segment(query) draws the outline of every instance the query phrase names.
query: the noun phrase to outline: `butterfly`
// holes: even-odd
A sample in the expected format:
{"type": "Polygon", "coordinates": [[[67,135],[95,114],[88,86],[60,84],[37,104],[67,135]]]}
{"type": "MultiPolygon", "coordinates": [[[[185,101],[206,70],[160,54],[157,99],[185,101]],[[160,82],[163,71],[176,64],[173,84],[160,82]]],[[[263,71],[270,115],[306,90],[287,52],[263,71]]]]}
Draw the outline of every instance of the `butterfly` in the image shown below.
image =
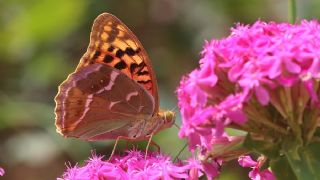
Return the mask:
{"type": "Polygon", "coordinates": [[[97,17],[94,21],[90,37],[90,42],[86,52],[82,57],[75,71],[68,76],[66,80],[62,82],[55,98],[56,105],[55,112],[55,124],[58,132],[65,137],[74,137],[89,141],[103,140],[108,139],[117,139],[116,144],[119,139],[138,140],[151,139],[153,135],[163,129],[171,127],[174,123],[175,119],[175,114],[171,111],[164,111],[159,109],[158,87],[155,74],[152,68],[150,60],[141,43],[128,27],[112,14],[104,13],[97,17]]]}

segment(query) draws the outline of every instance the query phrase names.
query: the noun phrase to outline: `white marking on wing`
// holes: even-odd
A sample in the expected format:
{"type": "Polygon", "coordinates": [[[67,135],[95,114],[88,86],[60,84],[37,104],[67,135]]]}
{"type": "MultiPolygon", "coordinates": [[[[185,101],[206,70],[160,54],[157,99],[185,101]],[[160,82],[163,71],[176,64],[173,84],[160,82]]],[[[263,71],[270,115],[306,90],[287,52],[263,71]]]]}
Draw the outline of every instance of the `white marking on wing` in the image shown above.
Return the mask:
{"type": "Polygon", "coordinates": [[[132,92],[126,95],[126,101],[130,101],[130,100],[133,96],[137,96],[139,94],[137,93],[139,92],[135,91],[133,92],[132,92]]]}
{"type": "Polygon", "coordinates": [[[110,80],[108,84],[108,85],[96,92],[96,94],[98,94],[106,90],[108,91],[111,90],[114,84],[115,79],[118,77],[119,73],[119,72],[116,71],[112,71],[110,75],[110,80]]]}
{"type": "Polygon", "coordinates": [[[71,87],[66,89],[65,93],[64,94],[63,98],[61,98],[62,103],[61,104],[61,109],[62,113],[61,118],[61,125],[62,129],[65,128],[65,117],[66,113],[65,106],[65,102],[68,97],[68,94],[71,89],[75,86],[75,82],[73,82],[71,87]]]}
{"type": "Polygon", "coordinates": [[[112,71],[110,77],[110,81],[108,85],[103,89],[107,90],[111,90],[113,85],[114,85],[114,82],[116,78],[119,74],[119,72],[117,71],[112,71]]]}
{"type": "Polygon", "coordinates": [[[145,106],[139,106],[138,112],[141,112],[145,106]]]}
{"type": "Polygon", "coordinates": [[[63,96],[63,98],[61,98],[62,103],[61,104],[61,114],[62,112],[61,117],[61,127],[63,130],[64,126],[65,116],[66,115],[65,111],[66,112],[64,105],[65,105],[64,100],[65,102],[65,97],[67,96],[70,89],[66,90],[65,93],[66,95],[63,96]]]}
{"type": "Polygon", "coordinates": [[[115,102],[110,102],[108,109],[111,111],[111,108],[118,103],[122,101],[117,101],[115,102]]]}
{"type": "Polygon", "coordinates": [[[77,124],[82,121],[85,116],[90,109],[89,107],[90,105],[93,100],[93,94],[89,94],[91,95],[87,95],[89,96],[87,97],[84,109],[84,111],[82,115],[75,123],[77,124]]]}

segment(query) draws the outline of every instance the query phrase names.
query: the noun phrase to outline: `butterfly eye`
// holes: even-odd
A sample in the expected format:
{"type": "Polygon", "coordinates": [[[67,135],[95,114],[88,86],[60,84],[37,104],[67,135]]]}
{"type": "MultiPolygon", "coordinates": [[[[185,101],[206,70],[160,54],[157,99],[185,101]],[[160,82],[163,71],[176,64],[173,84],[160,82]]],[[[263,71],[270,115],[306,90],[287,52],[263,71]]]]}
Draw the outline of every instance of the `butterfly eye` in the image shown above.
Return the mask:
{"type": "Polygon", "coordinates": [[[134,135],[133,138],[136,138],[137,136],[138,135],[134,135]]]}
{"type": "Polygon", "coordinates": [[[101,78],[100,83],[103,84],[104,82],[103,78],[102,80],[101,78]]]}

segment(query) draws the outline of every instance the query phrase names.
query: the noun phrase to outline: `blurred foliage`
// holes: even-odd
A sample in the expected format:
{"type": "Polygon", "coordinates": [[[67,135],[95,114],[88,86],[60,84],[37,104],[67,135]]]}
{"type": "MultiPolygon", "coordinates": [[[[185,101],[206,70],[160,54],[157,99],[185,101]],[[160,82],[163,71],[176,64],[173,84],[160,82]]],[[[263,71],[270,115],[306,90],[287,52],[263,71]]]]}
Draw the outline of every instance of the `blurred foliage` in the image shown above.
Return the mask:
{"type": "MultiPolygon", "coordinates": [[[[161,106],[173,110],[176,106],[175,90],[181,77],[197,67],[204,41],[213,38],[221,38],[229,34],[229,29],[236,23],[252,23],[259,19],[267,21],[287,21],[287,1],[267,0],[218,0],[214,1],[206,0],[199,1],[185,0],[180,1],[164,0],[149,0],[133,1],[129,0],[111,1],[103,0],[97,1],[75,0],[31,0],[27,1],[17,0],[0,1],[0,119],[0,165],[6,169],[6,175],[1,179],[18,179],[33,180],[53,179],[60,176],[65,168],[65,161],[75,166],[76,162],[83,163],[90,155],[92,149],[96,150],[98,154],[104,154],[108,156],[113,146],[114,141],[86,142],[76,139],[66,139],[55,132],[54,119],[54,97],[57,92],[58,85],[74,70],[80,58],[85,51],[89,41],[89,35],[94,18],[102,12],[108,12],[115,15],[124,22],[139,38],[151,57],[157,76],[160,89],[161,106]]],[[[185,142],[177,137],[178,130],[174,127],[157,134],[154,140],[161,146],[163,152],[173,156],[184,146],[185,142]]],[[[319,0],[299,0],[298,5],[298,14],[300,18],[314,19],[320,16],[319,10],[320,4],[319,0]]],[[[247,179],[247,169],[239,168],[234,161],[224,166],[220,179],[247,179]]],[[[118,152],[125,149],[126,143],[121,141],[118,152]]],[[[133,144],[141,148],[145,147],[145,142],[133,144]]],[[[185,151],[181,158],[186,158],[189,154],[185,151]]]]}

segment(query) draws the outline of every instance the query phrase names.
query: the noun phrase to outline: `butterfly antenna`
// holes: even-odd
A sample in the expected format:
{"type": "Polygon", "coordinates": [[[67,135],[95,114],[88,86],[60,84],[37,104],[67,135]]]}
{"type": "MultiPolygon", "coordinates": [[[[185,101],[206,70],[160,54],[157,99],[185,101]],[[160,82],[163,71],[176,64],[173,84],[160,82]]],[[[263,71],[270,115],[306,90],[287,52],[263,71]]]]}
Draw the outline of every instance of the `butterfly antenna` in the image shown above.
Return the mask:
{"type": "Polygon", "coordinates": [[[174,162],[176,162],[177,159],[185,149],[187,147],[187,143],[185,143],[185,145],[183,147],[178,153],[175,157],[173,161],[174,162]]]}
{"type": "MultiPolygon", "coordinates": [[[[171,111],[175,113],[176,115],[177,111],[176,111],[178,107],[177,104],[175,107],[170,110],[171,111]]],[[[175,123],[174,122],[174,125],[179,131],[180,127],[180,126],[175,123]]]]}
{"type": "Polygon", "coordinates": [[[176,104],[175,107],[170,110],[171,111],[176,112],[174,113],[178,113],[176,111],[178,107],[176,104]]]}
{"type": "Polygon", "coordinates": [[[179,131],[180,129],[179,124],[178,126],[175,122],[174,125],[179,131]]]}

